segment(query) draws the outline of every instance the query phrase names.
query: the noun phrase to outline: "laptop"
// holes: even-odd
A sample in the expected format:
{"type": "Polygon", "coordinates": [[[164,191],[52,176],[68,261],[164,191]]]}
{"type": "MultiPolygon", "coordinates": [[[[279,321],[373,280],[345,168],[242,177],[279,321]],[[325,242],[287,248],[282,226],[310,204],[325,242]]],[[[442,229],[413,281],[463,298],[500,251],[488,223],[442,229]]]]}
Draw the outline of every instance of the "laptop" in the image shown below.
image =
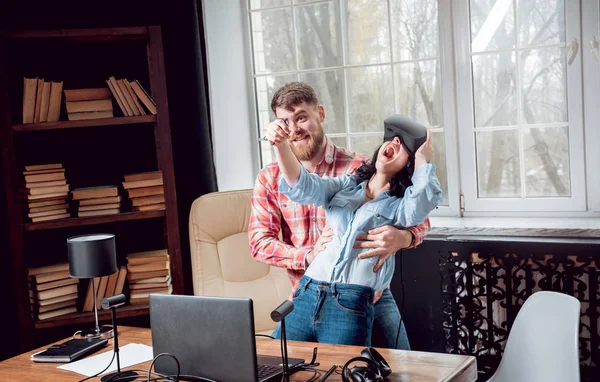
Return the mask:
{"type": "MultiPolygon", "coordinates": [[[[162,353],[168,353],[174,355],[180,363],[180,374],[207,378],[218,381],[235,382],[255,382],[280,381],[282,376],[281,357],[257,355],[254,328],[253,303],[250,298],[236,298],[151,294],[149,299],[152,340],[154,357],[162,353]]],[[[161,356],[155,363],[154,368],[156,372],[167,375],[177,375],[177,364],[171,357],[161,356]]],[[[304,359],[289,358],[287,363],[291,366],[304,362],[304,359]]]]}

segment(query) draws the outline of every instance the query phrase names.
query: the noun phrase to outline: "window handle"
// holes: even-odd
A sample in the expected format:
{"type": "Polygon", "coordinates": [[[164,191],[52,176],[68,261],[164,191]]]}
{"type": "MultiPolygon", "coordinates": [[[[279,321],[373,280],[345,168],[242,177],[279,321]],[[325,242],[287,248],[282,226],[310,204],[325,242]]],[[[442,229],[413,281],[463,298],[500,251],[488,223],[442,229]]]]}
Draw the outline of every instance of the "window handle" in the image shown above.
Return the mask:
{"type": "Polygon", "coordinates": [[[590,44],[590,49],[592,53],[596,60],[600,62],[600,55],[599,51],[600,47],[600,43],[597,39],[595,35],[589,42],[590,44]]]}
{"type": "Polygon", "coordinates": [[[565,48],[561,57],[561,60],[568,56],[569,56],[568,60],[568,64],[571,65],[576,57],[578,52],[579,46],[578,42],[576,38],[573,38],[573,42],[572,40],[565,48]]]}

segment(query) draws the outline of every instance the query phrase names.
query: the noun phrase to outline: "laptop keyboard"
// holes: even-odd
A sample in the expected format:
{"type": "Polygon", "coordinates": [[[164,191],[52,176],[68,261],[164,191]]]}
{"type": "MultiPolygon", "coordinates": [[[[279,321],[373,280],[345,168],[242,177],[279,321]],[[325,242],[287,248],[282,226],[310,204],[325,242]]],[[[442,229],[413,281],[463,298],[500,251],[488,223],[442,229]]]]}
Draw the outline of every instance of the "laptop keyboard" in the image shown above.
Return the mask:
{"type": "Polygon", "coordinates": [[[281,371],[281,368],[277,366],[268,365],[262,364],[258,364],[258,375],[259,379],[265,378],[270,376],[276,373],[281,371]]]}

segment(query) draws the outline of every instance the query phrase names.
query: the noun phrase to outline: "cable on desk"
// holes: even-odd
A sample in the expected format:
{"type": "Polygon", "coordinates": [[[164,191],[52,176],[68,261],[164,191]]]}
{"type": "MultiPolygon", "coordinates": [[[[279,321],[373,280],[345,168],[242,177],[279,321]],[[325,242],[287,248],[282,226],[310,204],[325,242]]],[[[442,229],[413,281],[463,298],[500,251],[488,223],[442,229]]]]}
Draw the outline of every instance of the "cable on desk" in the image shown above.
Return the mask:
{"type": "Polygon", "coordinates": [[[83,382],[96,377],[100,375],[106,371],[107,370],[108,370],[115,358],[115,354],[116,354],[113,350],[113,355],[110,362],[109,363],[106,367],[105,369],[104,369],[98,373],[89,377],[83,379],[78,382],[83,382]]]}

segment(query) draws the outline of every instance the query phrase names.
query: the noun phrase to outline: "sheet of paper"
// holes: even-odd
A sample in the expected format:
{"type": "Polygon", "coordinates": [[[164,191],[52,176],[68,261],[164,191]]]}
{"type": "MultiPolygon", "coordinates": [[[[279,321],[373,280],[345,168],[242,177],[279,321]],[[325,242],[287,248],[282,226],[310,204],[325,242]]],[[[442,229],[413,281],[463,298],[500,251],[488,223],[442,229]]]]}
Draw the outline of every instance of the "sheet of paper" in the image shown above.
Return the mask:
{"type": "MultiPolygon", "coordinates": [[[[113,348],[111,350],[73,362],[58,366],[61,369],[78,373],[88,377],[95,375],[105,369],[113,357],[113,348]]],[[[144,344],[131,343],[119,348],[120,365],[121,369],[151,360],[153,359],[153,351],[152,347],[144,344]]],[[[109,368],[100,375],[108,374],[117,370],[116,356],[112,362],[109,368]]]]}

